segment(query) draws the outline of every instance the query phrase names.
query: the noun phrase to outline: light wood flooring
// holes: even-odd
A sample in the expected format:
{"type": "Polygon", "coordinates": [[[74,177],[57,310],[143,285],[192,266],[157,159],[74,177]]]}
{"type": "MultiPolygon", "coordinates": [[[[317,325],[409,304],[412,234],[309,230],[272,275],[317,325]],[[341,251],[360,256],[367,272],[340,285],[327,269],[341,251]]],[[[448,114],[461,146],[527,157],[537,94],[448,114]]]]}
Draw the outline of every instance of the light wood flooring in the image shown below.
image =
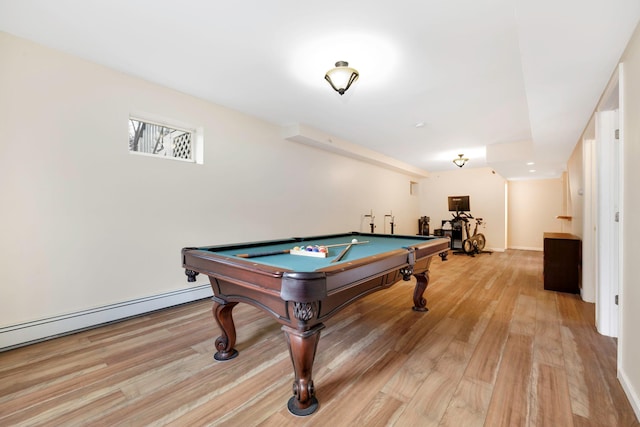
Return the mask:
{"type": "Polygon", "coordinates": [[[542,252],[509,251],[472,257],[450,255],[448,261],[434,260],[427,293],[429,313],[412,312],[413,279],[366,297],[330,319],[322,333],[314,366],[314,381],[321,408],[308,418],[290,416],[285,405],[291,394],[293,372],[285,340],[278,323],[257,309],[240,303],[234,311],[240,355],[232,361],[216,362],[212,357],[218,330],[212,317],[209,299],[0,354],[0,426],[55,426],[186,426],[209,425],[242,426],[559,426],[640,426],[616,378],[616,340],[599,335],[594,328],[594,305],[582,302],[577,296],[542,290],[542,252]]]}

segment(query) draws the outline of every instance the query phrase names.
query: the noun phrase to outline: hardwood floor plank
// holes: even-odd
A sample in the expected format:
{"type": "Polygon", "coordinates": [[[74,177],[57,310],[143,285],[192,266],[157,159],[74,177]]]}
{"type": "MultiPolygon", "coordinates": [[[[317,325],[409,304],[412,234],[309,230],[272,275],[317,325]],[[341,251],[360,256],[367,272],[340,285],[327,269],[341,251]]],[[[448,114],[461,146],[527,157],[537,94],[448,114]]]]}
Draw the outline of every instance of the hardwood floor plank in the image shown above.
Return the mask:
{"type": "Polygon", "coordinates": [[[566,367],[572,411],[576,415],[588,418],[591,411],[589,401],[589,393],[585,370],[589,368],[583,365],[583,361],[580,355],[580,346],[571,330],[566,327],[561,327],[562,345],[566,367]]]}
{"type": "Polygon", "coordinates": [[[553,425],[559,425],[567,427],[573,427],[573,419],[566,375],[563,369],[558,367],[544,364],[538,364],[537,369],[536,394],[537,409],[535,414],[536,420],[535,425],[542,427],[553,425]]]}
{"type": "Polygon", "coordinates": [[[486,425],[498,427],[523,426],[528,424],[530,386],[532,367],[532,352],[533,340],[531,336],[511,334],[507,339],[491,400],[487,413],[486,425]]]}
{"type": "Polygon", "coordinates": [[[261,427],[300,427],[309,424],[298,417],[295,417],[288,413],[276,412],[263,421],[254,425],[261,427]]]}
{"type": "Polygon", "coordinates": [[[534,358],[536,362],[554,365],[556,366],[563,367],[565,363],[562,348],[562,341],[560,331],[560,327],[561,326],[546,322],[541,322],[536,325],[536,333],[534,341],[534,358]]]}
{"type": "Polygon", "coordinates": [[[278,358],[278,364],[270,365],[268,374],[252,375],[252,381],[238,382],[237,386],[229,387],[225,390],[212,388],[206,393],[185,403],[166,416],[155,420],[158,425],[169,426],[222,425],[255,425],[261,422],[274,412],[282,409],[290,396],[290,386],[293,381],[293,377],[290,373],[289,361],[287,357],[278,358]]]}
{"type": "Polygon", "coordinates": [[[481,338],[493,314],[496,305],[491,303],[486,304],[480,299],[471,296],[465,300],[465,304],[461,304],[455,312],[451,313],[451,316],[459,320],[458,330],[456,334],[456,339],[471,343],[477,343],[481,338]]]}
{"type": "Polygon", "coordinates": [[[494,383],[498,367],[505,343],[506,343],[509,329],[509,322],[502,319],[492,319],[489,322],[466,368],[465,375],[470,378],[480,380],[490,384],[494,383]]]}
{"type": "Polygon", "coordinates": [[[447,375],[434,370],[427,377],[421,386],[417,391],[413,399],[407,404],[405,410],[396,418],[395,426],[438,426],[455,392],[457,384],[447,375]]]}
{"type": "Polygon", "coordinates": [[[124,402],[127,398],[121,393],[115,390],[114,392],[97,398],[94,400],[86,400],[84,405],[71,409],[64,410],[57,416],[45,417],[43,413],[39,413],[37,418],[40,419],[34,423],[28,422],[32,426],[63,426],[86,425],[86,420],[98,416],[108,410],[114,405],[118,405],[124,402]]]}
{"type": "Polygon", "coordinates": [[[0,378],[4,378],[5,375],[9,375],[10,371],[15,371],[21,367],[33,365],[49,359],[54,355],[61,356],[76,351],[80,348],[86,348],[90,343],[85,336],[78,334],[62,337],[64,338],[50,340],[4,352],[0,352],[0,378]]]}
{"type": "Polygon", "coordinates": [[[447,374],[451,379],[453,381],[457,383],[462,377],[473,351],[473,347],[465,342],[453,339],[438,359],[434,368],[439,372],[447,374]]]}
{"type": "Polygon", "coordinates": [[[517,298],[510,326],[510,333],[515,334],[534,336],[535,333],[536,321],[536,306],[537,302],[535,296],[525,295],[524,293],[520,293],[517,298]]]}
{"type": "Polygon", "coordinates": [[[576,326],[563,326],[563,350],[568,361],[566,367],[572,405],[574,414],[585,418],[596,425],[640,425],[636,419],[628,411],[630,405],[626,399],[619,399],[623,394],[621,387],[616,378],[615,362],[611,351],[599,349],[608,341],[610,342],[614,339],[594,334],[591,328],[585,325],[576,326]]]}
{"type": "Polygon", "coordinates": [[[146,425],[151,424],[164,425],[181,416],[194,412],[203,405],[210,405],[205,410],[209,422],[219,418],[236,406],[245,404],[249,400],[256,398],[255,393],[260,392],[278,381],[289,366],[288,355],[280,349],[275,351],[266,349],[274,346],[265,346],[265,352],[259,355],[254,353],[252,357],[246,357],[244,363],[237,358],[227,362],[220,362],[214,367],[197,375],[146,394],[140,398],[129,401],[126,406],[118,407],[104,416],[92,421],[98,425],[114,425],[120,420],[124,419],[132,425],[146,425]]]}
{"type": "Polygon", "coordinates": [[[558,309],[562,319],[563,324],[568,326],[573,325],[584,325],[584,320],[583,313],[580,307],[582,303],[577,295],[561,293],[555,293],[557,299],[558,309]]]}
{"type": "Polygon", "coordinates": [[[404,403],[385,394],[386,393],[379,392],[369,403],[350,424],[356,426],[379,427],[387,426],[395,424],[400,412],[404,409],[403,407],[404,403]]]}
{"type": "Polygon", "coordinates": [[[460,382],[446,410],[440,423],[441,427],[457,427],[461,426],[470,427],[483,427],[493,388],[485,382],[463,377],[460,382]]]}
{"type": "MultiPolygon", "coordinates": [[[[390,351],[382,353],[378,359],[365,364],[361,374],[354,375],[352,371],[348,373],[341,369],[342,373],[338,374],[336,370],[332,370],[333,378],[340,376],[343,380],[340,387],[335,389],[335,395],[331,398],[326,398],[318,390],[318,397],[321,406],[317,414],[322,414],[323,423],[330,425],[356,425],[354,419],[365,410],[367,406],[371,405],[383,386],[406,361],[407,356],[390,351]]],[[[375,358],[372,353],[369,359],[375,358]]]]}
{"type": "MultiPolygon", "coordinates": [[[[0,414],[10,414],[16,419],[30,419],[34,417],[45,417],[45,412],[54,413],[60,413],[84,405],[91,396],[100,397],[118,390],[121,383],[131,381],[138,375],[171,362],[193,354],[192,350],[187,348],[177,351],[171,351],[156,359],[150,360],[143,364],[137,364],[124,369],[123,365],[101,369],[95,372],[90,372],[68,379],[64,379],[33,391],[12,396],[6,403],[0,404],[0,414]]],[[[0,415],[0,425],[5,419],[0,415]]]]}
{"type": "Polygon", "coordinates": [[[435,363],[429,359],[417,358],[409,358],[409,359],[383,387],[381,391],[393,398],[400,401],[405,402],[410,401],[426,378],[430,374],[435,363]]]}
{"type": "Polygon", "coordinates": [[[10,400],[22,394],[32,393],[44,387],[85,375],[89,372],[104,369],[108,365],[98,358],[88,358],[84,360],[76,358],[70,358],[71,360],[57,359],[49,361],[51,368],[44,371],[31,369],[28,365],[9,372],[2,375],[2,383],[0,386],[0,403],[10,400]]]}
{"type": "Polygon", "coordinates": [[[537,292],[536,301],[535,336],[534,341],[534,358],[535,362],[555,365],[555,366],[564,367],[564,357],[562,349],[561,322],[556,303],[555,292],[537,292]]]}

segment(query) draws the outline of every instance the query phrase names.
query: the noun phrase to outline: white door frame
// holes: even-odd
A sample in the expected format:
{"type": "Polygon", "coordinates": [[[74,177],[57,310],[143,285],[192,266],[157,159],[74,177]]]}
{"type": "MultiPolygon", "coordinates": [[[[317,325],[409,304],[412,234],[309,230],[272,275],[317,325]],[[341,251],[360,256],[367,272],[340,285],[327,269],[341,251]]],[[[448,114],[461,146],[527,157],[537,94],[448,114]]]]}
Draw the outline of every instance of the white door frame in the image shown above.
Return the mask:
{"type": "Polygon", "coordinates": [[[620,119],[619,81],[622,70],[620,66],[604,94],[596,115],[595,167],[597,187],[595,200],[596,204],[596,236],[595,241],[596,269],[596,327],[601,334],[616,337],[618,336],[620,315],[616,299],[620,291],[622,248],[621,250],[620,221],[621,209],[620,205],[622,184],[621,163],[622,130],[620,119]]]}

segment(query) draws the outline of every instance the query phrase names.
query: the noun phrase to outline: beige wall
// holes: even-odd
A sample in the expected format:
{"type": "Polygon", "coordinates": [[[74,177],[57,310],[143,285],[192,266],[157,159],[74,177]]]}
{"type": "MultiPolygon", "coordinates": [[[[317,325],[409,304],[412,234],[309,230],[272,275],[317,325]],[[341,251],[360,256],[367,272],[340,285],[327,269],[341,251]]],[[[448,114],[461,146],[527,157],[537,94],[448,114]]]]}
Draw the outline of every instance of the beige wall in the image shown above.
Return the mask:
{"type": "Polygon", "coordinates": [[[458,170],[434,173],[420,181],[420,216],[429,216],[431,220],[430,229],[440,228],[441,220],[448,220],[452,218],[447,205],[447,196],[469,195],[471,212],[472,216],[483,218],[485,222],[485,226],[479,230],[486,236],[487,248],[498,251],[504,251],[506,246],[505,186],[506,180],[489,168],[468,168],[466,166],[458,170]]]}
{"type": "Polygon", "coordinates": [[[565,228],[568,221],[557,219],[556,216],[563,215],[563,179],[554,179],[515,181],[508,181],[508,247],[512,249],[543,250],[543,232],[570,232],[565,228]]]}
{"type": "Polygon", "coordinates": [[[566,231],[581,237],[583,236],[584,208],[584,178],[583,155],[583,142],[579,141],[572,153],[567,163],[568,192],[567,211],[567,215],[571,216],[572,220],[567,225],[568,229],[566,231]]]}
{"type": "Polygon", "coordinates": [[[640,193],[637,186],[640,181],[640,102],[640,28],[637,28],[622,59],[624,73],[622,81],[623,135],[623,184],[621,217],[622,223],[621,237],[623,242],[622,277],[620,291],[620,308],[621,314],[619,336],[619,376],[633,402],[637,417],[640,417],[640,359],[640,337],[638,325],[640,325],[640,264],[637,259],[640,252],[640,221],[636,220],[640,209],[640,193]]]}
{"type": "Polygon", "coordinates": [[[382,231],[383,214],[392,210],[396,218],[398,235],[417,233],[418,197],[410,194],[410,182],[416,178],[282,139],[280,127],[2,33],[0,33],[0,121],[2,153],[0,157],[0,237],[0,327],[71,313],[195,286],[186,282],[179,251],[184,246],[218,244],[333,232],[369,230],[362,216],[373,209],[377,216],[378,231],[382,231]],[[204,166],[128,154],[128,119],[130,112],[143,112],[202,127],[205,135],[204,166]]]}

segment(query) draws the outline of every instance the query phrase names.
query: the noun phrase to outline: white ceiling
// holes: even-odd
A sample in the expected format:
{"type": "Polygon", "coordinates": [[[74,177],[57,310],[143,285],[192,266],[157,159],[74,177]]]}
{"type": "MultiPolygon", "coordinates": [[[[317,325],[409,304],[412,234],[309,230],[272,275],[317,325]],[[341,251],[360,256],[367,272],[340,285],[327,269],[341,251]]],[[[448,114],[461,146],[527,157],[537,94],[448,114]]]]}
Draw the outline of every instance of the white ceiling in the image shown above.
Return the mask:
{"type": "Polygon", "coordinates": [[[559,177],[640,18],[640,0],[343,0],[339,1],[263,0],[226,1],[210,0],[0,0],[0,30],[34,41],[283,126],[303,125],[428,171],[456,170],[451,160],[460,152],[471,159],[465,168],[489,166],[508,179],[559,177]],[[337,60],[345,60],[360,72],[360,80],[341,98],[322,78],[337,60]]]}

